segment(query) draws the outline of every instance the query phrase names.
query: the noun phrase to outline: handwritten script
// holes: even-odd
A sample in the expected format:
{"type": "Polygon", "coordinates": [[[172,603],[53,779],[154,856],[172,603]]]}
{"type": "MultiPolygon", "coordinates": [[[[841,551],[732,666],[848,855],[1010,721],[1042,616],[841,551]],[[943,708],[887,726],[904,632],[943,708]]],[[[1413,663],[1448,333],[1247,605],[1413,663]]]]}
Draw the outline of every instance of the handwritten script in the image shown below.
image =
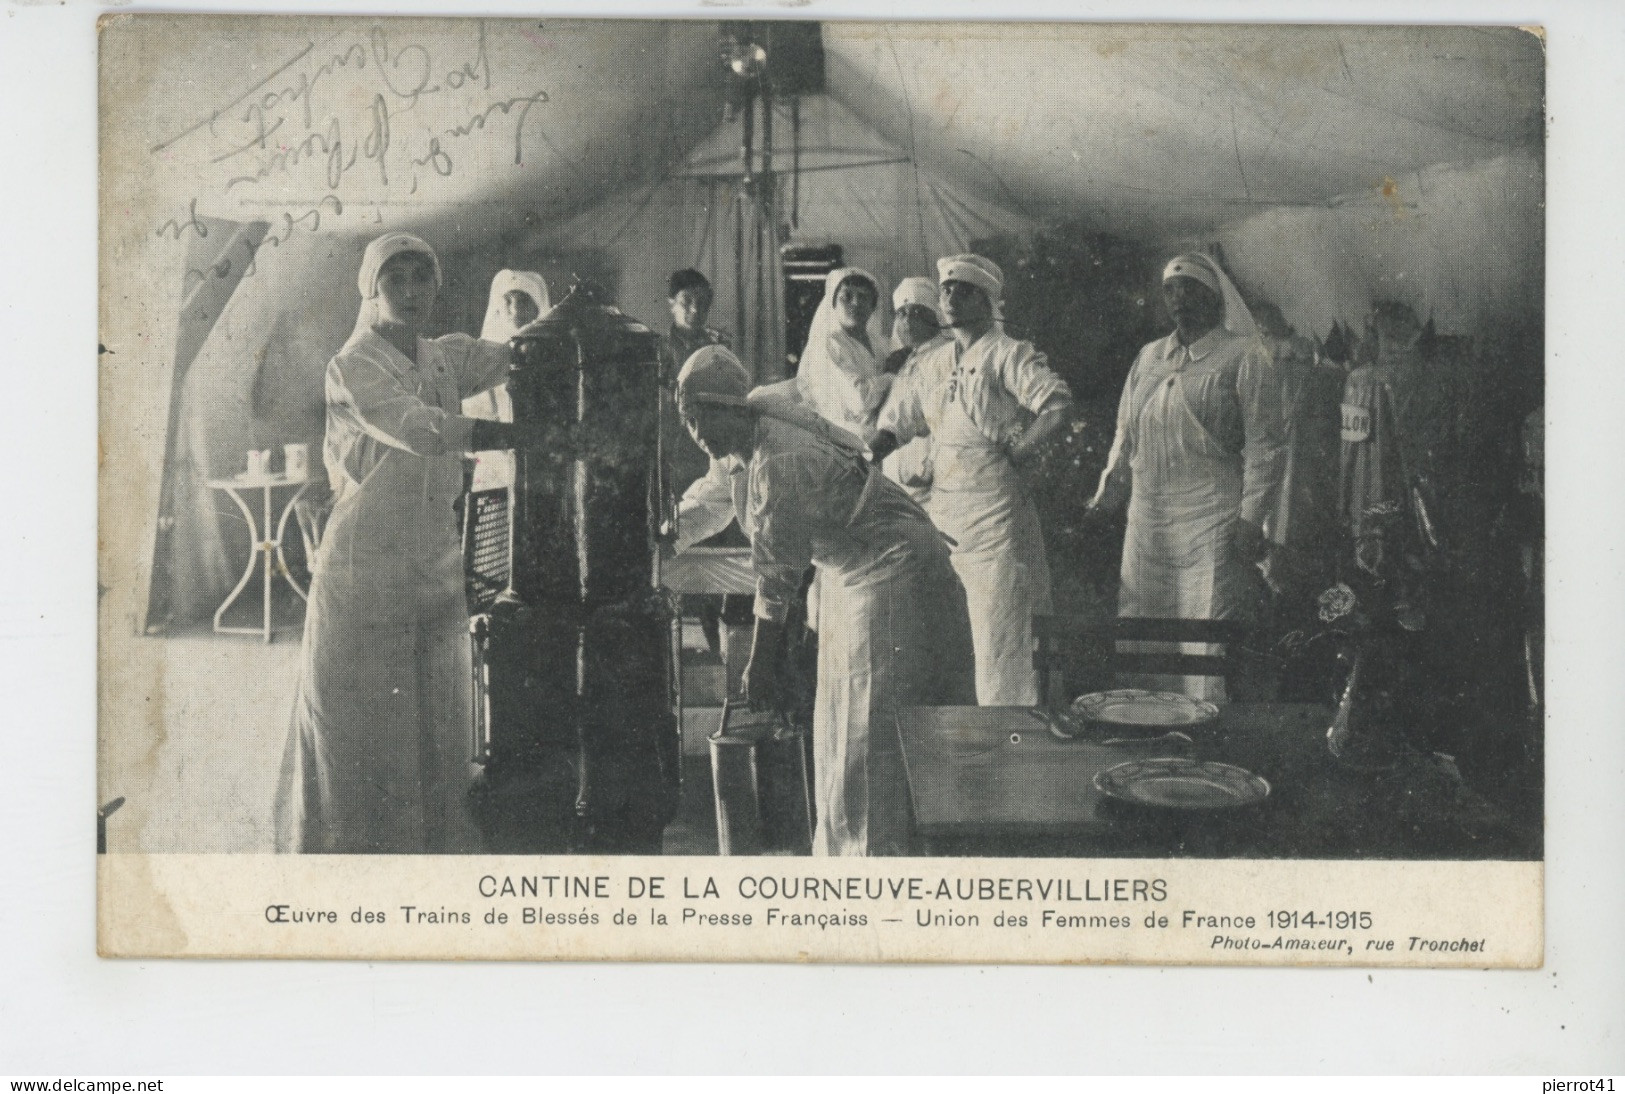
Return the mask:
{"type": "MultiPolygon", "coordinates": [[[[213,198],[231,197],[237,204],[286,206],[257,244],[241,240],[242,256],[225,255],[199,276],[230,276],[234,261],[244,263],[244,276],[252,275],[259,250],[283,245],[298,231],[318,231],[325,217],[342,217],[347,206],[414,196],[425,181],[455,176],[479,134],[511,132],[513,165],[524,164],[526,126],[532,110],[550,100],[542,88],[506,90],[492,64],[484,23],[479,24],[471,42],[442,50],[443,42],[399,36],[380,24],[304,45],[255,85],[149,149],[154,156],[198,163],[205,178],[216,170],[213,198]],[[244,201],[255,193],[275,201],[244,201]]],[[[159,238],[208,237],[208,225],[198,212],[199,197],[191,197],[183,210],[154,230],[159,238]]]]}

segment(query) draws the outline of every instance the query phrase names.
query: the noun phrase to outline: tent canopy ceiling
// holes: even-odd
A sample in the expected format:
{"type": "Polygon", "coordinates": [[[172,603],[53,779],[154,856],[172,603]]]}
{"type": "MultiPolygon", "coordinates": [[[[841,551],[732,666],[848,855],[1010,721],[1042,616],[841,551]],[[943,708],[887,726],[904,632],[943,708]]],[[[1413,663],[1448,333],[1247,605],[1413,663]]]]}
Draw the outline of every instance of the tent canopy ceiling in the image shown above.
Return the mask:
{"type": "MultiPolygon", "coordinates": [[[[1122,235],[1154,240],[1215,227],[1272,206],[1321,205],[1429,164],[1474,161],[1540,147],[1543,46],[1516,28],[1279,27],[831,23],[823,26],[827,92],[889,140],[962,188],[1036,219],[1082,216],[1122,235]]],[[[372,231],[383,225],[436,228],[466,243],[544,226],[616,190],[672,172],[721,116],[722,84],[715,22],[604,23],[559,21],[249,20],[197,16],[197,33],[177,42],[164,25],[108,39],[107,48],[129,51],[121,70],[150,72],[155,94],[141,95],[136,128],[164,194],[195,194],[199,213],[241,220],[321,215],[322,230],[372,231]]],[[[103,101],[111,140],[124,132],[116,94],[103,101]]]]}
{"type": "Polygon", "coordinates": [[[1119,233],[1153,240],[1212,227],[1273,206],[1320,205],[1430,164],[1471,162],[1540,146],[1544,52],[1537,37],[1514,28],[1283,27],[1056,25],[868,25],[826,24],[824,38],[831,93],[866,121],[960,184],[1040,219],[1082,216],[1119,233]]]}

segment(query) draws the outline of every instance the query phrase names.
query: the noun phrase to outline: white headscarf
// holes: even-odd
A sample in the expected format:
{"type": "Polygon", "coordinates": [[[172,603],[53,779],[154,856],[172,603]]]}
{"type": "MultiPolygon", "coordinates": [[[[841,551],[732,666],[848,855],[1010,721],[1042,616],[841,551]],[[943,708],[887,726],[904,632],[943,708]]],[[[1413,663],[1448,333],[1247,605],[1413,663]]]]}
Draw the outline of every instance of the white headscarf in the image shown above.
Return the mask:
{"type": "Polygon", "coordinates": [[[893,292],[893,305],[894,321],[892,345],[895,350],[905,348],[897,335],[895,319],[907,306],[918,305],[930,311],[940,327],[945,326],[946,321],[940,310],[940,296],[937,284],[927,277],[910,277],[902,280],[893,292]]]}
{"type": "Polygon", "coordinates": [[[680,413],[689,413],[695,404],[705,404],[743,407],[747,405],[746,397],[751,387],[750,375],[734,353],[725,346],[715,344],[703,347],[690,355],[680,370],[676,380],[676,403],[680,413]]]}
{"type": "Polygon", "coordinates": [[[518,332],[507,313],[505,298],[510,291],[520,291],[531,297],[538,307],[538,316],[546,314],[550,308],[549,291],[543,278],[536,272],[504,269],[495,275],[491,284],[487,307],[480,335],[483,341],[506,342],[518,332]]]}
{"type": "Polygon", "coordinates": [[[1248,308],[1236,287],[1216,262],[1207,256],[1199,253],[1187,253],[1174,258],[1165,267],[1162,278],[1163,283],[1178,275],[1198,281],[1220,295],[1224,308],[1223,327],[1232,333],[1245,337],[1258,337],[1259,331],[1248,308]]]}
{"type": "Polygon", "coordinates": [[[403,253],[419,253],[428,256],[432,265],[437,288],[443,284],[442,270],[436,252],[422,238],[403,232],[390,232],[373,239],[364,250],[357,281],[362,303],[351,339],[371,330],[378,320],[378,278],[384,266],[391,259],[403,253]]]}
{"type": "Polygon", "coordinates": [[[983,290],[988,295],[994,321],[1003,320],[1003,300],[1004,276],[999,266],[991,260],[979,255],[967,253],[939,258],[938,263],[938,285],[954,280],[965,282],[983,290]]]}
{"type": "Polygon", "coordinates": [[[796,378],[804,399],[831,422],[853,431],[862,430],[885,396],[892,378],[882,370],[886,341],[880,318],[881,283],[872,274],[857,268],[838,268],[827,275],[823,298],[812,320],[796,378]],[[875,290],[877,304],[866,325],[870,351],[865,351],[853,338],[843,337],[835,312],[835,298],[841,284],[854,277],[867,281],[875,290]]]}
{"type": "Polygon", "coordinates": [[[932,312],[941,323],[940,301],[938,285],[927,277],[910,277],[902,280],[895,289],[893,295],[893,311],[901,311],[903,307],[912,304],[924,307],[932,312]]]}

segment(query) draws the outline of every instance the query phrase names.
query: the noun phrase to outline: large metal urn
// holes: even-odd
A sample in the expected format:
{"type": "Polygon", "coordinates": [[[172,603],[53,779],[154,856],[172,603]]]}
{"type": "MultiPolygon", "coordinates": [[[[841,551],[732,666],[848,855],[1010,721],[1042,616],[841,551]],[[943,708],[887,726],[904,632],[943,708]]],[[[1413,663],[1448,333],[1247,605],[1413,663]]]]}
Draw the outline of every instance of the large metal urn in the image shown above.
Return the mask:
{"type": "Polygon", "coordinates": [[[514,546],[511,586],[475,626],[485,767],[477,807],[491,853],[660,853],[661,832],[676,812],[681,751],[672,698],[671,610],[658,588],[658,533],[666,500],[662,474],[658,338],[612,305],[596,287],[582,283],[554,308],[515,336],[509,386],[516,423],[528,426],[533,442],[517,450],[513,504],[514,546]]]}

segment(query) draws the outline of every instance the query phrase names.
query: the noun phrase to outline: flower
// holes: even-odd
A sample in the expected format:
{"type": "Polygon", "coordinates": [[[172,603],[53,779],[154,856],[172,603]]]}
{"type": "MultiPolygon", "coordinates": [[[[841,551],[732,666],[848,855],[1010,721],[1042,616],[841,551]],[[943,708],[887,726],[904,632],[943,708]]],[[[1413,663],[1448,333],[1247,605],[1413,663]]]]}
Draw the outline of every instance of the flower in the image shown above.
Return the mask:
{"type": "Polygon", "coordinates": [[[1352,589],[1346,584],[1339,582],[1321,593],[1317,601],[1319,618],[1324,622],[1331,623],[1347,616],[1353,611],[1356,603],[1356,596],[1352,589]]]}

